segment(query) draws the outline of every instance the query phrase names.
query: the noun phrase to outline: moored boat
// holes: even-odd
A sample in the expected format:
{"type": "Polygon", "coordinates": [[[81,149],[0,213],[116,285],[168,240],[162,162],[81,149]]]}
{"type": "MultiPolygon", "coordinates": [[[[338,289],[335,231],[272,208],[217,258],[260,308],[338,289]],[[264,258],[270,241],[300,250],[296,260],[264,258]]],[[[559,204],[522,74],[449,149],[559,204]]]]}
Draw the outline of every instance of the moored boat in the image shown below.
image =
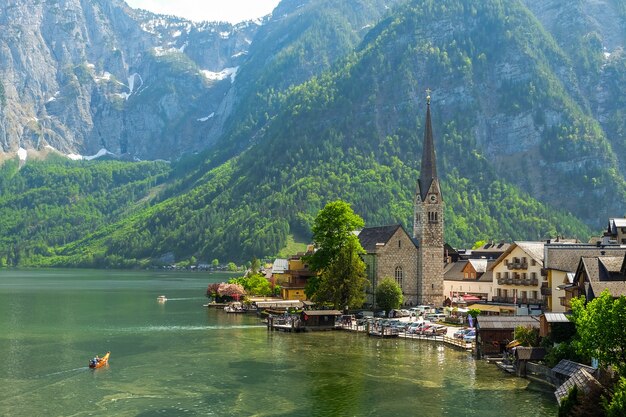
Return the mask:
{"type": "Polygon", "coordinates": [[[89,368],[96,369],[100,368],[108,364],[109,357],[111,352],[107,352],[101,359],[97,356],[89,362],[89,368]]]}
{"type": "Polygon", "coordinates": [[[244,308],[243,307],[242,303],[238,302],[231,302],[228,306],[224,307],[224,311],[228,313],[244,313],[246,312],[244,308]]]}

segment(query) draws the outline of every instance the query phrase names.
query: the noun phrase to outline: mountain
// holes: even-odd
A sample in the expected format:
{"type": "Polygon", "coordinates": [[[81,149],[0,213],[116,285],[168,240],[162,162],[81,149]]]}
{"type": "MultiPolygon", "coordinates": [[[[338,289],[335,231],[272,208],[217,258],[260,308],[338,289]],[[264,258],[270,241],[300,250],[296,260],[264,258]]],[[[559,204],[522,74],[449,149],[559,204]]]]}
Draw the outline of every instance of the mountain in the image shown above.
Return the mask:
{"type": "Polygon", "coordinates": [[[0,35],[0,72],[2,76],[0,87],[0,151],[14,153],[20,148],[42,152],[53,150],[66,154],[95,155],[102,147],[115,154],[142,159],[168,159],[172,156],[204,149],[206,140],[202,127],[204,123],[219,111],[236,75],[238,66],[258,26],[251,22],[235,25],[220,23],[195,24],[185,20],[133,11],[121,0],[81,1],[77,0],[55,1],[21,0],[0,5],[0,24],[5,28],[0,35]]]}
{"type": "MultiPolygon", "coordinates": [[[[65,193],[68,183],[37,188],[48,171],[89,170],[112,163],[120,172],[131,171],[117,187],[141,183],[136,192],[103,208],[89,198],[117,192],[109,185],[77,175],[72,198],[87,202],[79,210],[52,200],[37,220],[58,226],[89,210],[89,227],[61,239],[0,232],[0,258],[4,250],[6,262],[35,265],[126,266],[143,262],[215,258],[239,261],[275,254],[293,237],[308,240],[311,221],[326,202],[339,198],[349,201],[369,226],[400,222],[410,228],[413,196],[419,171],[426,88],[431,89],[434,132],[446,210],[446,240],[457,247],[486,239],[533,240],[561,235],[586,239],[609,218],[625,212],[623,125],[625,8],[617,1],[557,1],[488,0],[478,3],[467,0],[355,0],[284,0],[260,26],[242,25],[231,30],[249,34],[250,43],[242,55],[234,52],[242,43],[220,44],[228,53],[199,42],[204,32],[179,19],[131,11],[121,3],[90,2],[105,12],[115,39],[132,39],[119,29],[136,30],[138,42],[118,47],[124,57],[133,57],[145,86],[134,91],[115,113],[134,128],[115,131],[112,123],[100,132],[120,132],[126,147],[104,146],[109,150],[139,158],[167,157],[173,164],[158,163],[142,177],[121,162],[91,162],[76,166],[57,160],[0,170],[4,193],[0,206],[13,230],[28,230],[28,210],[22,211],[35,195],[65,193]],[[211,84],[199,83],[199,71],[215,63],[213,69],[238,67],[235,77],[211,84]],[[215,112],[200,123],[200,108],[215,112]],[[187,100],[195,91],[199,101],[187,100]]],[[[102,91],[85,76],[91,95],[102,91]]],[[[66,153],[75,149],[52,145],[66,153]]]]}

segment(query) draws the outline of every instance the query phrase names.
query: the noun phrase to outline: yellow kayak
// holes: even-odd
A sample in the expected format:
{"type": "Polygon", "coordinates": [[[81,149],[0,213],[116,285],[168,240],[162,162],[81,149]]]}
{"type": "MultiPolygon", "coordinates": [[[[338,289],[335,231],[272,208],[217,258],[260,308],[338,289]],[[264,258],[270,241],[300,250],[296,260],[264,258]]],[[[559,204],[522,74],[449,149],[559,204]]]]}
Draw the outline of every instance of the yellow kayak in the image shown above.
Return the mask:
{"type": "Polygon", "coordinates": [[[108,360],[111,352],[107,352],[103,357],[99,358],[97,357],[89,361],[89,368],[96,369],[100,368],[108,364],[108,360]]]}

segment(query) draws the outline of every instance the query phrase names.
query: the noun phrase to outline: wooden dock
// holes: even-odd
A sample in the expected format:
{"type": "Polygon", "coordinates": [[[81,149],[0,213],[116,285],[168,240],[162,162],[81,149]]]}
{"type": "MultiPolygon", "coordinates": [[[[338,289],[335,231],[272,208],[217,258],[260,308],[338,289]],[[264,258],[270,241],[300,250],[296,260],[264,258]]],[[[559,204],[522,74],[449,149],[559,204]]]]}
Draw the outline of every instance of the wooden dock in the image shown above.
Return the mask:
{"type": "Polygon", "coordinates": [[[397,328],[393,327],[373,327],[368,330],[368,335],[383,338],[393,338],[398,337],[400,333],[399,332],[397,328]]]}
{"type": "Polygon", "coordinates": [[[300,332],[306,331],[304,324],[298,317],[290,316],[277,316],[269,315],[267,318],[267,327],[268,331],[300,332]]]}

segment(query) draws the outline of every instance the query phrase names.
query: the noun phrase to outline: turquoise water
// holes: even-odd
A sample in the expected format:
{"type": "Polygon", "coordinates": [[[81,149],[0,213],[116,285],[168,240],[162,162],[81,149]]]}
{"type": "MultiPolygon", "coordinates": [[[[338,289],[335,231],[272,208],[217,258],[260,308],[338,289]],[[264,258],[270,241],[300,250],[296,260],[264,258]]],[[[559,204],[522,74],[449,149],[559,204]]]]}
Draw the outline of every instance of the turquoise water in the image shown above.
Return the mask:
{"type": "Polygon", "coordinates": [[[557,414],[553,394],[536,389],[525,380],[508,376],[489,364],[474,360],[469,354],[427,342],[399,339],[380,340],[361,334],[337,331],[302,333],[268,332],[255,315],[231,315],[201,306],[207,302],[204,293],[208,283],[225,281],[224,276],[196,273],[169,272],[53,271],[5,271],[0,273],[0,416],[433,416],[551,416],[557,414]],[[97,370],[87,369],[88,359],[111,350],[110,366],[97,370]],[[169,300],[159,304],[155,298],[163,293],[169,300]]]}

